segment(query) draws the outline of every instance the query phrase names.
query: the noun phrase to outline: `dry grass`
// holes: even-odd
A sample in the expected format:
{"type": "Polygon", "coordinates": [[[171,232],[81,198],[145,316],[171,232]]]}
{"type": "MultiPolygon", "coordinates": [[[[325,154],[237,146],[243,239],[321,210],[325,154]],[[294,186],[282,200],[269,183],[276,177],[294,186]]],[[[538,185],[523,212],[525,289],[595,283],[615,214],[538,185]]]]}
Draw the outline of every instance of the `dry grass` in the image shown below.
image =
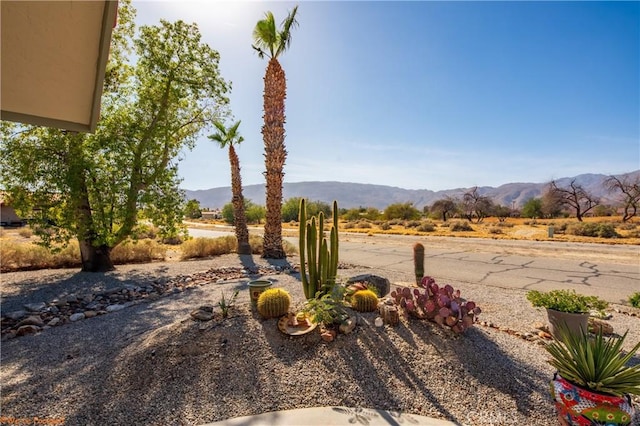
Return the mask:
{"type": "MultiPolygon", "coordinates": [[[[237,241],[235,236],[230,235],[221,237],[213,238],[200,237],[191,239],[184,242],[180,247],[181,251],[180,259],[184,260],[196,258],[202,258],[221,255],[236,252],[237,248],[237,241]]],[[[250,235],[249,243],[251,244],[253,254],[263,254],[263,241],[262,237],[255,235],[250,235]]],[[[297,252],[296,247],[284,239],[283,248],[287,254],[293,254],[297,252]]]]}

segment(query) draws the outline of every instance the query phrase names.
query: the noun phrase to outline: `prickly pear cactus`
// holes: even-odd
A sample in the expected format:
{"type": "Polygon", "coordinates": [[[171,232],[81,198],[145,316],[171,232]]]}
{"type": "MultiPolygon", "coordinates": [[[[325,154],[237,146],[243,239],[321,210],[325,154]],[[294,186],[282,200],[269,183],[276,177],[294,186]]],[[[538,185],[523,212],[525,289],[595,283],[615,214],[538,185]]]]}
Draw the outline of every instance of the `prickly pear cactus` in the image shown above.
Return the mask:
{"type": "Polygon", "coordinates": [[[374,292],[370,290],[361,290],[355,292],[351,297],[351,304],[354,309],[360,312],[371,312],[376,310],[378,305],[378,298],[374,292]]]}
{"type": "Polygon", "coordinates": [[[273,288],[265,291],[260,295],[257,304],[257,310],[259,314],[265,318],[273,318],[283,316],[288,312],[291,301],[291,297],[286,290],[278,288],[273,288]]]}

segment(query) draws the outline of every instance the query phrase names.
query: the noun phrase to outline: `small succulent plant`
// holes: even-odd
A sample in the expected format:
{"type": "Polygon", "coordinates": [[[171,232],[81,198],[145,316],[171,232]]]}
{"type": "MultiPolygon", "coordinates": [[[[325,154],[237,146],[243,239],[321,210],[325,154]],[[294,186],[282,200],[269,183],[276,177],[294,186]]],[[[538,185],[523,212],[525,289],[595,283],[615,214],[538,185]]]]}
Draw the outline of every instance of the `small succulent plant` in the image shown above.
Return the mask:
{"type": "Polygon", "coordinates": [[[472,301],[466,301],[460,297],[460,291],[455,289],[449,284],[440,287],[432,277],[426,276],[421,280],[419,288],[407,287],[399,287],[390,294],[395,301],[403,310],[407,314],[420,319],[427,319],[440,325],[450,327],[455,333],[462,333],[474,324],[476,315],[481,314],[481,309],[472,301]]]}

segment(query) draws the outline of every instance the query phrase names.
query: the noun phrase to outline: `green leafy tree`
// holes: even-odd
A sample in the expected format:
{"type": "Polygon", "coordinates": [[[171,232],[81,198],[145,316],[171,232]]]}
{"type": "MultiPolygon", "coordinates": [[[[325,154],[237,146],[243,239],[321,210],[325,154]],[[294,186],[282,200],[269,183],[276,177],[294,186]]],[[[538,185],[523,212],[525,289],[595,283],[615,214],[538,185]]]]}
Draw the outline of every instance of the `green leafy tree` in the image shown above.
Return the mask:
{"type": "Polygon", "coordinates": [[[389,220],[393,219],[412,220],[416,220],[420,218],[421,214],[419,210],[414,207],[412,203],[408,202],[406,203],[397,203],[389,205],[384,211],[383,215],[385,219],[389,220]]]}
{"type": "Polygon", "coordinates": [[[210,123],[226,112],[228,84],[220,77],[218,53],[202,42],[200,32],[195,24],[162,21],[156,26],[143,26],[133,40],[135,11],[128,1],[120,1],[119,21],[114,33],[102,100],[102,117],[94,134],[77,134],[49,128],[2,124],[2,138],[0,142],[0,174],[4,188],[22,211],[32,216],[34,211],[41,211],[41,218],[55,218],[56,227],[52,227],[43,220],[35,226],[36,232],[48,246],[74,238],[79,241],[83,271],[104,271],[113,269],[110,253],[113,248],[135,234],[135,228],[140,214],[158,226],[162,236],[170,236],[181,230],[184,196],[178,187],[177,161],[180,151],[193,147],[197,138],[210,123]],[[130,63],[128,58],[135,58],[135,63],[130,63]]]}
{"type": "Polygon", "coordinates": [[[209,139],[218,143],[222,149],[228,146],[229,150],[229,158],[231,170],[232,203],[234,208],[234,222],[235,232],[237,240],[238,254],[252,254],[252,250],[249,242],[249,234],[247,226],[247,221],[245,213],[239,160],[234,146],[244,141],[244,138],[239,134],[238,129],[241,122],[240,120],[227,129],[223,123],[215,120],[214,124],[217,129],[216,133],[209,136],[209,139]]]}
{"type": "Polygon", "coordinates": [[[195,219],[202,217],[202,212],[199,200],[192,199],[187,201],[185,205],[184,211],[184,215],[186,218],[195,219]]]}
{"type": "Polygon", "coordinates": [[[283,169],[287,154],[284,143],[285,133],[284,129],[285,115],[286,81],[285,73],[278,60],[279,56],[289,48],[291,40],[291,29],[297,25],[296,17],[297,11],[296,5],[283,21],[281,30],[277,29],[272,12],[267,12],[264,19],[257,22],[253,32],[254,48],[262,60],[266,55],[269,59],[264,79],[264,124],[262,128],[262,132],[265,149],[266,185],[266,222],[264,228],[264,258],[281,259],[286,257],[282,242],[282,218],[281,214],[282,196],[283,169]]]}
{"type": "Polygon", "coordinates": [[[431,214],[440,218],[445,222],[457,211],[457,201],[449,197],[439,200],[435,201],[429,209],[429,211],[431,214]]]}
{"type": "MultiPolygon", "coordinates": [[[[283,222],[297,221],[299,216],[299,210],[301,197],[292,197],[285,201],[282,206],[282,218],[283,222]]],[[[322,211],[325,215],[325,217],[330,217],[332,214],[332,207],[327,203],[320,201],[310,201],[306,200],[307,212],[308,216],[317,216],[322,211]]]]}
{"type": "MultiPolygon", "coordinates": [[[[258,224],[262,222],[265,218],[266,213],[264,206],[258,205],[254,203],[250,200],[244,199],[244,209],[247,223],[254,224],[258,224]]],[[[221,211],[221,215],[224,221],[230,224],[234,224],[234,208],[233,203],[228,203],[223,206],[221,211]]]]}
{"type": "Polygon", "coordinates": [[[521,212],[521,216],[525,218],[542,218],[544,214],[543,211],[543,202],[541,198],[529,198],[524,204],[521,212]]]}

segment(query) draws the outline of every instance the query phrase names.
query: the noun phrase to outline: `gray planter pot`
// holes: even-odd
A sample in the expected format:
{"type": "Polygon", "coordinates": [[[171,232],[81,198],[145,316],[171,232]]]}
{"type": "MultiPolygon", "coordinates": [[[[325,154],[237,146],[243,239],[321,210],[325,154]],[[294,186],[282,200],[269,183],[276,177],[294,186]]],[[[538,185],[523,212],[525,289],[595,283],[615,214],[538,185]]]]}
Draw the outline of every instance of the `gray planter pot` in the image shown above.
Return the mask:
{"type": "Polygon", "coordinates": [[[580,334],[582,330],[587,333],[588,329],[588,325],[589,313],[569,313],[546,308],[547,314],[550,325],[550,332],[553,337],[560,340],[559,326],[564,325],[567,327],[570,332],[580,334]]]}

